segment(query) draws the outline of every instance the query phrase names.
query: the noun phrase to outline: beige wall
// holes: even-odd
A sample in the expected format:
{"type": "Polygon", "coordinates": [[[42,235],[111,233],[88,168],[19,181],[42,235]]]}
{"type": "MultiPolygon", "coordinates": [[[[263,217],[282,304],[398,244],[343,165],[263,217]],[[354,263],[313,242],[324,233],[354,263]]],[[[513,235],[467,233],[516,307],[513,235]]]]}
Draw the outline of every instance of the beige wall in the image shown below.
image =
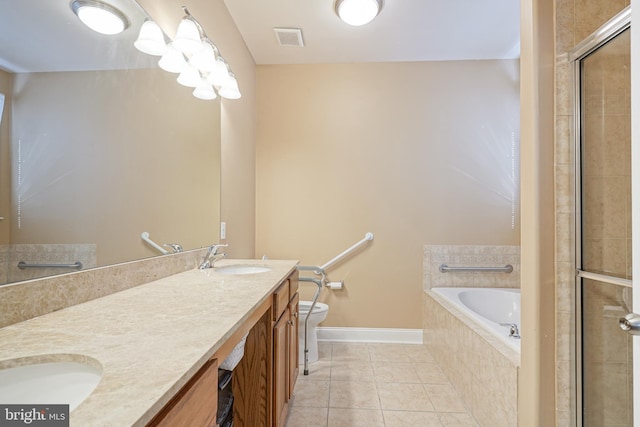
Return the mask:
{"type": "Polygon", "coordinates": [[[4,220],[0,220],[0,244],[8,244],[10,239],[10,219],[11,213],[9,208],[10,204],[10,188],[11,172],[10,151],[11,109],[8,107],[11,103],[11,95],[13,91],[13,75],[0,70],[0,93],[5,94],[5,106],[0,121],[0,217],[4,217],[4,220]]]}
{"type": "Polygon", "coordinates": [[[146,231],[159,243],[180,243],[186,248],[202,247],[216,238],[219,211],[220,109],[218,102],[207,103],[194,98],[189,91],[175,83],[175,77],[160,69],[120,71],[17,74],[13,101],[12,148],[13,164],[22,163],[13,173],[13,217],[11,234],[13,243],[96,243],[99,266],[156,255],[157,251],[143,243],[139,233],[146,231]]]}
{"type": "Polygon", "coordinates": [[[518,136],[518,61],[469,61],[457,62],[258,66],[257,213],[257,254],[277,258],[299,258],[303,264],[323,264],[369,232],[376,234],[373,244],[330,272],[330,279],[347,281],[345,291],[325,291],[322,300],[331,306],[325,326],[421,328],[422,250],[423,244],[517,244],[519,235],[518,212],[511,209],[517,205],[517,184],[512,172],[512,133],[518,136]]]}
{"type": "Polygon", "coordinates": [[[538,0],[530,2],[521,1],[521,192],[522,198],[521,267],[522,331],[521,352],[521,367],[518,380],[518,425],[522,427],[555,426],[555,319],[553,315],[555,306],[553,249],[554,245],[553,128],[554,12],[554,2],[550,0],[538,0]]]}
{"type": "Polygon", "coordinates": [[[221,179],[221,220],[227,223],[227,238],[225,242],[230,244],[226,251],[231,258],[254,258],[255,220],[255,123],[256,119],[255,98],[255,64],[249,51],[222,0],[138,0],[139,4],[159,23],[166,33],[173,37],[183,13],[181,6],[185,5],[202,26],[207,34],[221,51],[237,78],[242,96],[240,100],[221,100],[221,156],[222,160],[221,179]]]}

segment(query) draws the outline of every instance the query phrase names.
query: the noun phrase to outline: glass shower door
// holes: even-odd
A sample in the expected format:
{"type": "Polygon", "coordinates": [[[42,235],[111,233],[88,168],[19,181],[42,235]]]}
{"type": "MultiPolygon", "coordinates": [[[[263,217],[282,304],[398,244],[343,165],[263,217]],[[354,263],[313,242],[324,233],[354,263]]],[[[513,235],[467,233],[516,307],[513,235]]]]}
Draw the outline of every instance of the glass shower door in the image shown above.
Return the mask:
{"type": "Polygon", "coordinates": [[[576,283],[578,333],[577,338],[578,372],[578,404],[581,408],[578,425],[604,427],[633,426],[633,370],[632,337],[620,330],[619,319],[632,311],[631,284],[632,273],[631,234],[631,131],[630,108],[630,33],[628,18],[613,22],[612,31],[604,38],[601,33],[580,45],[584,53],[576,58],[576,148],[577,160],[576,265],[578,272],[576,283]]]}

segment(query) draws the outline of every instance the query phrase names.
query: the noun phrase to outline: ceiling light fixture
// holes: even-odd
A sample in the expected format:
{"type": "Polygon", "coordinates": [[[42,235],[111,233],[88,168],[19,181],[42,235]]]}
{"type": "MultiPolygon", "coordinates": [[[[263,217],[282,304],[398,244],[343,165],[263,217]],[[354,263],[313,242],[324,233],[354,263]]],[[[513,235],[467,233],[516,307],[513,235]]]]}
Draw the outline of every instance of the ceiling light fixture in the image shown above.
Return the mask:
{"type": "Polygon", "coordinates": [[[183,6],[185,14],[179,25],[175,39],[166,45],[161,29],[152,21],[145,21],[140,30],[139,36],[134,45],[139,50],[150,55],[162,55],[159,61],[159,67],[166,71],[179,74],[177,78],[178,83],[185,86],[194,88],[193,95],[198,98],[208,100],[214,99],[219,95],[224,98],[231,99],[237,99],[241,97],[237,81],[226,62],[215,45],[207,36],[199,22],[190,14],[187,8],[183,6]]]}
{"type": "Polygon", "coordinates": [[[382,8],[383,0],[336,0],[335,6],[335,10],[338,16],[346,23],[353,26],[359,26],[367,24],[371,21],[378,15],[382,8]]]}
{"type": "Polygon", "coordinates": [[[94,0],[73,0],[70,5],[72,10],[85,25],[94,31],[102,34],[111,35],[119,34],[129,26],[129,22],[125,15],[119,10],[114,7],[100,1],[94,0]]]}

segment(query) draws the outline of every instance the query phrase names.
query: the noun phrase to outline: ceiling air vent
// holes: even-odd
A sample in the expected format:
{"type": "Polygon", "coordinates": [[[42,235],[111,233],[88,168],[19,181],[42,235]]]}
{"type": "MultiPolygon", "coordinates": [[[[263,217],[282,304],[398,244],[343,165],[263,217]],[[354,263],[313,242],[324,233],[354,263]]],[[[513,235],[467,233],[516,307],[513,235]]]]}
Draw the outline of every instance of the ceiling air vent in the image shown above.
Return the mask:
{"type": "Polygon", "coordinates": [[[279,45],[284,46],[300,47],[304,47],[304,42],[301,29],[297,28],[273,28],[276,35],[279,45]]]}

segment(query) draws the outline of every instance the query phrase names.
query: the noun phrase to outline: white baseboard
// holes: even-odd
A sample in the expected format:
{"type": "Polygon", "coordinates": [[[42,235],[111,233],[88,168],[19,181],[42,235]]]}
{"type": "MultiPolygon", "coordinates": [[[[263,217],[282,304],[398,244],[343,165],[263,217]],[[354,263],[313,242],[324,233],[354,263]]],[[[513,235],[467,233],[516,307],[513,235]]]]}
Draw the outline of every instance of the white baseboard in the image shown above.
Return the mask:
{"type": "Polygon", "coordinates": [[[338,327],[317,327],[317,331],[318,341],[349,342],[391,343],[416,344],[423,344],[423,329],[403,329],[381,328],[360,328],[338,327]]]}

